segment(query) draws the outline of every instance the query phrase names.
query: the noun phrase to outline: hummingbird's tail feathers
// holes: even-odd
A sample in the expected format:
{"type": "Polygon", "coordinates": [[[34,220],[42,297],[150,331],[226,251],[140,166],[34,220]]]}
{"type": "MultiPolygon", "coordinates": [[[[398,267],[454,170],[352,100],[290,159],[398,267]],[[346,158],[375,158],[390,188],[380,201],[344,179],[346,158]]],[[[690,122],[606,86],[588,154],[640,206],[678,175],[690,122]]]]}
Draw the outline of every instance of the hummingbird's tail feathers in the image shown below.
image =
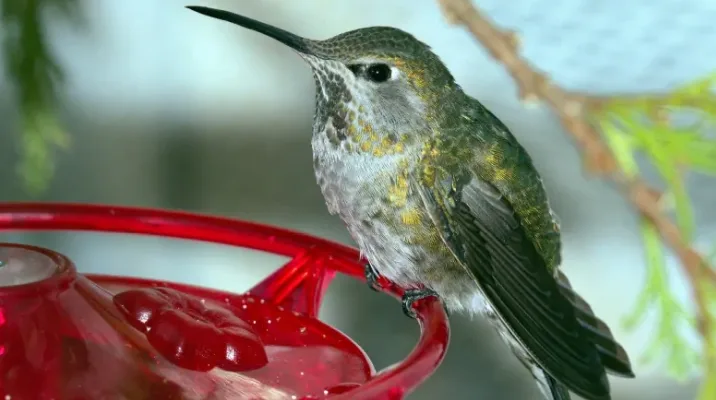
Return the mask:
{"type": "Polygon", "coordinates": [[[537,383],[539,388],[546,400],[571,400],[571,395],[567,388],[548,375],[545,371],[535,364],[532,364],[530,368],[532,374],[537,383]]]}
{"type": "Polygon", "coordinates": [[[552,400],[572,400],[569,392],[564,385],[560,384],[551,377],[547,376],[550,391],[551,391],[552,400]]]}
{"type": "Polygon", "coordinates": [[[538,388],[546,400],[572,400],[569,391],[566,386],[562,385],[553,378],[533,360],[523,347],[515,339],[498,319],[496,315],[488,313],[488,317],[495,321],[495,325],[497,332],[501,335],[517,358],[528,370],[537,384],[538,388]]]}
{"type": "Polygon", "coordinates": [[[572,396],[569,395],[569,390],[561,384],[553,379],[553,378],[548,376],[547,379],[549,382],[549,388],[551,392],[552,396],[552,400],[572,400],[572,396]]]}
{"type": "Polygon", "coordinates": [[[557,277],[560,284],[560,288],[564,296],[570,300],[574,306],[577,313],[577,318],[580,324],[584,329],[589,338],[596,346],[601,360],[608,373],[620,376],[633,378],[634,375],[628,355],[624,348],[617,342],[608,326],[594,314],[590,305],[579,295],[573,290],[567,277],[560,270],[557,277]]]}

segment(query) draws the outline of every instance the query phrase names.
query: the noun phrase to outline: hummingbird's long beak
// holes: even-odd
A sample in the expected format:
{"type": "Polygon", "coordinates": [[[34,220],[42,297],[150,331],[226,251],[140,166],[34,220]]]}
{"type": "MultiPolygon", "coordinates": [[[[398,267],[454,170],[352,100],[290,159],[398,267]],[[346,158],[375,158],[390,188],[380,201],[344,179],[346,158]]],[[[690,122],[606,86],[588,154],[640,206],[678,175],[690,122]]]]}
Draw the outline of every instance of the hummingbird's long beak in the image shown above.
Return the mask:
{"type": "Polygon", "coordinates": [[[311,55],[314,54],[309,47],[310,40],[306,39],[284,30],[253,19],[223,10],[200,6],[187,6],[187,8],[201,14],[229,22],[260,33],[270,37],[280,42],[301,53],[311,55]]]}

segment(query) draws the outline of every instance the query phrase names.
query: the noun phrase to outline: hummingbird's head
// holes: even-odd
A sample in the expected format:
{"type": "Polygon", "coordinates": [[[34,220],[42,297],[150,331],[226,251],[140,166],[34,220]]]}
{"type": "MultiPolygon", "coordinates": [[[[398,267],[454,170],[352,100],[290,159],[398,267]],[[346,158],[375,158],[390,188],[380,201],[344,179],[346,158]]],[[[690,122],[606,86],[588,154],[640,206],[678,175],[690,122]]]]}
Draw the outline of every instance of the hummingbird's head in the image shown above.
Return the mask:
{"type": "Polygon", "coordinates": [[[311,66],[316,84],[316,118],[319,125],[331,118],[338,130],[343,125],[347,131],[340,136],[346,137],[361,131],[374,137],[388,136],[395,138],[429,131],[426,125],[451,104],[448,96],[461,91],[447,68],[428,46],[410,34],[399,29],[390,27],[370,27],[349,31],[325,40],[315,40],[307,39],[268,24],[226,11],[196,6],[188,6],[191,10],[253,30],[275,39],[293,49],[311,66]]]}

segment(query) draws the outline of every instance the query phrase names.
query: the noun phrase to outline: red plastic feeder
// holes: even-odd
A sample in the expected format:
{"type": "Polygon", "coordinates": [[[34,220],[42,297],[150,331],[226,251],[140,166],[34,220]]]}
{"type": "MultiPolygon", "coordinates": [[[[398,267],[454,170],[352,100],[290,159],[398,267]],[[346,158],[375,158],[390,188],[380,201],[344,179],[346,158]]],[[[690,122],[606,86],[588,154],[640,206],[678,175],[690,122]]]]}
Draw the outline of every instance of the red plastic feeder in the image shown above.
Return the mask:
{"type": "MultiPolygon", "coordinates": [[[[233,294],[200,287],[143,279],[77,273],[70,259],[51,250],[25,245],[0,243],[0,400],[169,399],[401,399],[434,372],[444,357],[449,339],[448,320],[440,303],[431,298],[415,304],[422,336],[413,351],[401,362],[377,373],[362,349],[342,333],[316,319],[324,292],[337,271],[364,280],[364,271],[356,250],[317,238],[276,228],[230,219],[166,211],[108,206],[61,204],[0,204],[0,230],[77,230],[142,234],[198,240],[256,249],[290,257],[290,261],[245,294],[233,294]]],[[[400,290],[387,284],[384,290],[398,297],[400,290]]]]}

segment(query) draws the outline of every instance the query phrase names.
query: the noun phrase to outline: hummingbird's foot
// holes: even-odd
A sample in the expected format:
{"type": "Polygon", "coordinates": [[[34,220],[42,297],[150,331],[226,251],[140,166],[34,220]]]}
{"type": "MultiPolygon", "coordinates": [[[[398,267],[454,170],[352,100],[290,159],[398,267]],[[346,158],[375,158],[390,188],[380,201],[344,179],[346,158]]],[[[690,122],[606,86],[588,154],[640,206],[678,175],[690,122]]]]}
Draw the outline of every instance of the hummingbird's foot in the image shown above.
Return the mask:
{"type": "Polygon", "coordinates": [[[365,263],[365,274],[366,282],[371,290],[380,291],[381,286],[378,282],[379,276],[378,272],[374,269],[370,263],[365,263]]]}
{"type": "MultiPolygon", "coordinates": [[[[435,296],[440,302],[441,300],[437,293],[430,289],[409,289],[404,292],[402,299],[402,308],[405,315],[413,319],[417,319],[417,315],[412,305],[417,301],[430,297],[435,296]]],[[[445,308],[445,313],[449,316],[448,308],[445,308]]]]}

